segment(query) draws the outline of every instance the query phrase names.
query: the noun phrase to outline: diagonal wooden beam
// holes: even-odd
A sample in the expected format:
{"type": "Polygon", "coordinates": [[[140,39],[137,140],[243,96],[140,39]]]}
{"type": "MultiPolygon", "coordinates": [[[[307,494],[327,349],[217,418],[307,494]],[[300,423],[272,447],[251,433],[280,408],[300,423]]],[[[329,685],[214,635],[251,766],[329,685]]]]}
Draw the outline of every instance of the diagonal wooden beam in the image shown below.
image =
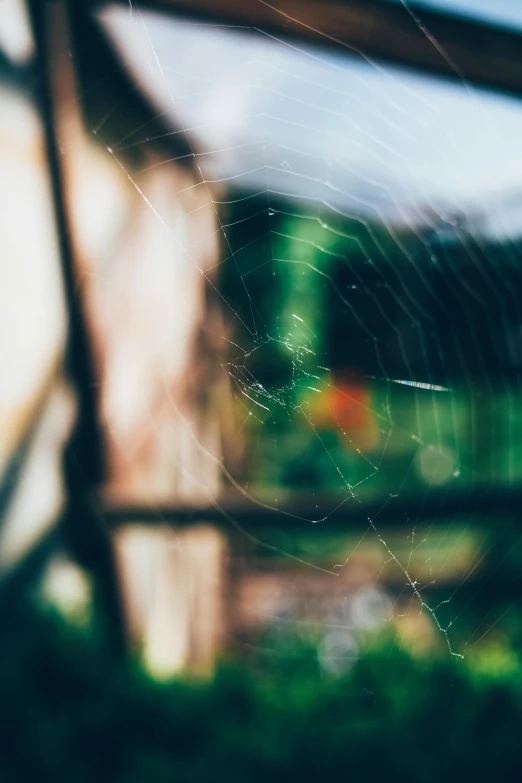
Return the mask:
{"type": "MultiPolygon", "coordinates": [[[[132,5],[134,12],[147,9],[216,23],[259,28],[274,35],[297,39],[370,60],[374,58],[475,85],[522,97],[522,33],[497,26],[491,26],[465,18],[424,9],[411,4],[406,7],[398,1],[393,3],[379,0],[216,0],[135,0],[132,5]]],[[[91,0],[92,6],[98,8],[109,4],[100,0],[91,0]]],[[[115,0],[121,4],[130,10],[129,0],[115,0]]]]}
{"type": "MultiPolygon", "coordinates": [[[[66,362],[67,373],[76,393],[78,405],[78,414],[75,428],[64,455],[64,473],[67,492],[67,504],[60,527],[61,538],[76,559],[94,575],[107,629],[107,638],[115,655],[121,656],[125,650],[126,634],[112,544],[109,533],[101,523],[89,499],[94,489],[103,481],[105,456],[103,437],[98,412],[95,368],[91,336],[77,285],[77,269],[70,215],[70,196],[67,192],[64,171],[64,153],[59,144],[57,115],[68,97],[72,106],[72,96],[60,94],[61,82],[73,83],[72,73],[67,73],[64,66],[73,67],[71,57],[56,59],[60,51],[70,52],[68,33],[68,0],[29,0],[28,6],[35,43],[36,101],[43,127],[59,247],[63,285],[68,319],[68,338],[66,362]]],[[[19,573],[32,573],[29,567],[19,573]]],[[[27,562],[33,563],[30,555],[27,562]]]]}

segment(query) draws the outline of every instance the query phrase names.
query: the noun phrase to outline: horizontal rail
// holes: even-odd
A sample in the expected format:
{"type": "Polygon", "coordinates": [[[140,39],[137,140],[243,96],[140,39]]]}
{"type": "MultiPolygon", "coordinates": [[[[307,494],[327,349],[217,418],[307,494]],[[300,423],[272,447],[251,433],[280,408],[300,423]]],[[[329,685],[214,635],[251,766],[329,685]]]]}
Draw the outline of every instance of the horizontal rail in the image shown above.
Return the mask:
{"type": "Polygon", "coordinates": [[[118,527],[124,524],[171,524],[187,526],[203,521],[215,524],[229,530],[234,524],[251,528],[268,527],[301,528],[314,524],[331,531],[340,527],[368,527],[370,520],[377,526],[409,527],[418,520],[443,521],[460,515],[517,517],[522,514],[522,489],[480,487],[463,491],[438,490],[412,495],[399,495],[365,501],[320,495],[299,496],[276,505],[262,504],[254,501],[225,498],[211,505],[182,505],[155,503],[133,503],[103,499],[99,501],[99,513],[109,526],[118,527]]]}

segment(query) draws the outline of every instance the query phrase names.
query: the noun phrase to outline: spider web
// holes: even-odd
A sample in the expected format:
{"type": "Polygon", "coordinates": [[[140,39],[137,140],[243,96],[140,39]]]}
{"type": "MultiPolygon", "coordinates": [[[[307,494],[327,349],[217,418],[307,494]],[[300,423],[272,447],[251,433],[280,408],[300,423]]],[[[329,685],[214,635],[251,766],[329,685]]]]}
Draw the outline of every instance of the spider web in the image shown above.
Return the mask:
{"type": "MultiPolygon", "coordinates": [[[[444,82],[377,62],[360,52],[336,53],[255,28],[165,19],[132,6],[105,11],[103,20],[139,86],[151,97],[159,115],[173,128],[161,137],[188,141],[188,153],[165,157],[146,170],[191,159],[198,179],[191,187],[205,190],[212,204],[221,251],[212,274],[200,270],[221,310],[227,327],[220,337],[220,368],[228,377],[237,424],[235,437],[244,444],[243,458],[229,463],[190,434],[232,487],[253,505],[280,515],[282,531],[287,520],[307,523],[315,539],[302,545],[266,532],[264,545],[322,570],[312,553],[324,526],[346,506],[359,508],[358,526],[363,532],[346,536],[328,573],[339,574],[372,536],[384,553],[382,572],[389,566],[399,575],[403,609],[406,592],[427,613],[455,656],[475,645],[483,632],[481,622],[452,643],[455,621],[485,592],[494,572],[516,555],[518,540],[509,544],[489,570],[482,570],[495,545],[479,513],[459,513],[437,525],[429,506],[444,493],[468,497],[483,487],[510,488],[520,477],[518,400],[522,343],[519,311],[521,207],[519,184],[522,166],[517,150],[522,129],[522,115],[516,102],[479,92],[463,81],[444,82]],[[415,496],[415,514],[398,513],[395,533],[379,522],[390,504],[415,496]],[[467,551],[460,573],[449,589],[443,574],[460,545],[467,551]],[[297,513],[290,502],[296,496],[302,499],[297,513]],[[447,592],[434,592],[440,580],[447,592]]],[[[180,244],[175,231],[125,164],[125,153],[159,141],[146,127],[132,127],[123,137],[107,138],[108,114],[92,129],[147,203],[158,222],[180,244]]],[[[192,246],[181,251],[192,261],[192,246]]]]}

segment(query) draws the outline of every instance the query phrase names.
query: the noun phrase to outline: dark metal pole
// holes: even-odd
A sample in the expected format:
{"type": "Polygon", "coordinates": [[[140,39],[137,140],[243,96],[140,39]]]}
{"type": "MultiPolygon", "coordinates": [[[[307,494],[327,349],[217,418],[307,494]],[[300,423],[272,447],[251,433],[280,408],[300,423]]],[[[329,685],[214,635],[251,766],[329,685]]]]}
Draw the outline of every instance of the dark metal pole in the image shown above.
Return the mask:
{"type": "Polygon", "coordinates": [[[66,371],[77,395],[78,413],[75,428],[64,454],[64,472],[67,494],[67,504],[62,527],[63,536],[73,556],[92,573],[113,651],[120,655],[125,645],[125,631],[111,539],[108,531],[99,518],[90,500],[94,488],[100,484],[105,474],[104,444],[98,414],[95,367],[88,327],[77,287],[72,241],[63,184],[63,174],[56,128],[52,84],[52,50],[49,44],[49,7],[55,5],[54,0],[28,0],[35,45],[35,95],[43,125],[54,207],[68,322],[68,338],[66,352],[66,371]]]}

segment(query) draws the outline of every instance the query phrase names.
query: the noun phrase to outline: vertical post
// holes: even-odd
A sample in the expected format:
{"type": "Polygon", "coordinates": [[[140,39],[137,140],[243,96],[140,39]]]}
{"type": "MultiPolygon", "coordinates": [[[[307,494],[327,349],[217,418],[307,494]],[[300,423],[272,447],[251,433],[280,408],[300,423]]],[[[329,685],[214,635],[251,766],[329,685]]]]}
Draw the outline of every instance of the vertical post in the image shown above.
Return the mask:
{"type": "Polygon", "coordinates": [[[77,288],[77,277],[64,183],[64,177],[56,124],[59,97],[53,93],[53,69],[57,32],[66,31],[67,9],[63,0],[28,0],[35,47],[36,95],[44,132],[54,206],[68,321],[68,339],[66,351],[66,371],[75,391],[78,405],[77,421],[64,455],[64,468],[67,496],[63,525],[64,538],[74,557],[92,573],[106,627],[108,640],[114,653],[120,655],[125,647],[125,631],[111,538],[92,501],[93,491],[104,477],[104,445],[98,414],[94,357],[83,307],[77,288]],[[63,24],[53,27],[58,15],[63,24]]]}

